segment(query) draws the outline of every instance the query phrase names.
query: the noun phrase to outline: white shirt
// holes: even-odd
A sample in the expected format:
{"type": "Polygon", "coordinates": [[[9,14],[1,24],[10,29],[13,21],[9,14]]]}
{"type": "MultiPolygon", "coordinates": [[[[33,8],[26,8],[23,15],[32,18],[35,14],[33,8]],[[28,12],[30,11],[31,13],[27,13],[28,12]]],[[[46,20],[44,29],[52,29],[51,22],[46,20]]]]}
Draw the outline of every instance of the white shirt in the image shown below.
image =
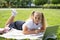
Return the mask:
{"type": "Polygon", "coordinates": [[[26,25],[27,26],[28,30],[35,29],[40,29],[42,26],[40,22],[37,26],[33,21],[34,20],[29,19],[31,20],[26,21],[23,25],[23,29],[26,25]]]}

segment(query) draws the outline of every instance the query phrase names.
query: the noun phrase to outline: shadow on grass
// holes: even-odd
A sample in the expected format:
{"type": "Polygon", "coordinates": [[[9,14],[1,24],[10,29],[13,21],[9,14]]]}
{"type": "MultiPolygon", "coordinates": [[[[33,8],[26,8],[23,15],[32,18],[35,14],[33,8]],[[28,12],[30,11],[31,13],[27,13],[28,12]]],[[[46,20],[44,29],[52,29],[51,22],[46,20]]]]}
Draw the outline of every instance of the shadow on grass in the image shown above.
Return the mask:
{"type": "Polygon", "coordinates": [[[56,25],[54,26],[50,26],[46,28],[46,31],[44,35],[43,40],[45,40],[46,37],[51,35],[54,34],[57,36],[58,30],[60,25],[56,25]]]}

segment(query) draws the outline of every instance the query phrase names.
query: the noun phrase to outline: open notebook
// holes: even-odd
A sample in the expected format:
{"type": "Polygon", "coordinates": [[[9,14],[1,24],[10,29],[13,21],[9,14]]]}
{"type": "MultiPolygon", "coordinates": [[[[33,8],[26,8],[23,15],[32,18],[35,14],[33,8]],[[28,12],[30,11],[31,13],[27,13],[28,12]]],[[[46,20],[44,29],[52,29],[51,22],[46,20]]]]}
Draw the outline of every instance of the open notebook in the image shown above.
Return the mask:
{"type": "Polygon", "coordinates": [[[11,39],[9,38],[14,39],[26,39],[27,38],[32,39],[36,39],[41,38],[41,40],[44,34],[44,32],[42,32],[38,34],[34,34],[24,35],[21,30],[12,29],[12,30],[9,31],[9,32],[2,35],[0,35],[0,37],[8,38],[11,39]]]}

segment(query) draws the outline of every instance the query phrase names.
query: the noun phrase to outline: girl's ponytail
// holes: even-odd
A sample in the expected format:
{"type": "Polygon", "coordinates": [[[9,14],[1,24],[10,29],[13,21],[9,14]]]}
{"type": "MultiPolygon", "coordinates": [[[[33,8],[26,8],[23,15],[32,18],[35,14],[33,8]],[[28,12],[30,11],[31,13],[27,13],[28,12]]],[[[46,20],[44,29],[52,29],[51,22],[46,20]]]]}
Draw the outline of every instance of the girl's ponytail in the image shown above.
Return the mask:
{"type": "Polygon", "coordinates": [[[46,28],[45,18],[42,12],[42,20],[41,18],[42,24],[42,28],[40,29],[45,30],[46,28]]]}

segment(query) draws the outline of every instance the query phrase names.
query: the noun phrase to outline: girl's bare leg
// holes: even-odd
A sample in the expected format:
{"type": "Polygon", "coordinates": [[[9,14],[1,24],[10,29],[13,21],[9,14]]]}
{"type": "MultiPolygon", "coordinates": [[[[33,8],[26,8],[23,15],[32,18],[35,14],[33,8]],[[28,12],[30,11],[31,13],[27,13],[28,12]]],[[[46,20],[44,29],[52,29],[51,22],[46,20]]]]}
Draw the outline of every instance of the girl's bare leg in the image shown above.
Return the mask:
{"type": "Polygon", "coordinates": [[[15,16],[10,16],[5,25],[5,26],[8,25],[14,21],[15,16]]]}
{"type": "Polygon", "coordinates": [[[17,12],[15,12],[17,11],[13,9],[11,13],[12,13],[12,14],[7,21],[5,25],[5,26],[13,22],[17,12]]]}
{"type": "Polygon", "coordinates": [[[7,21],[5,25],[5,27],[2,31],[1,29],[1,33],[5,33],[9,31],[10,27],[9,29],[9,24],[11,24],[13,22],[16,15],[16,10],[12,10],[12,14],[7,21]]]}
{"type": "Polygon", "coordinates": [[[12,9],[12,13],[11,11],[12,14],[7,21],[5,25],[4,32],[8,32],[10,28],[9,29],[9,25],[13,22],[15,17],[17,13],[15,9],[12,9]]]}

